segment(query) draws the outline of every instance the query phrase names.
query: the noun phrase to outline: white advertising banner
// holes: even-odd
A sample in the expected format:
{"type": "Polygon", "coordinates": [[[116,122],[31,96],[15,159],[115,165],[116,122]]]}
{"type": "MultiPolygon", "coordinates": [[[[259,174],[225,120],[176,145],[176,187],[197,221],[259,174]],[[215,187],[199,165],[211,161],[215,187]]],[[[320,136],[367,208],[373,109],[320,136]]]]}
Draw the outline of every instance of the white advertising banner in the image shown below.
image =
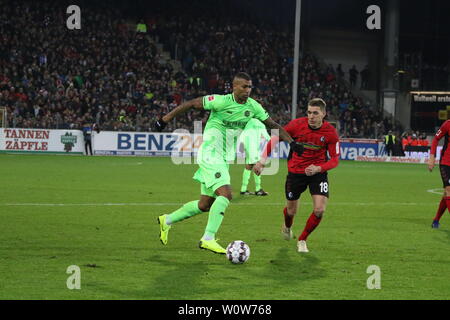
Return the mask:
{"type": "Polygon", "coordinates": [[[0,130],[0,153],[52,153],[75,154],[84,154],[84,139],[82,131],[78,130],[61,130],[39,129],[5,128],[0,130]]]}
{"type": "Polygon", "coordinates": [[[93,150],[95,155],[123,155],[146,156],[170,156],[174,153],[176,154],[188,156],[196,155],[202,142],[202,134],[194,134],[178,132],[170,133],[129,132],[102,131],[99,133],[93,132],[93,150]]]}
{"type": "MultiPolygon", "coordinates": [[[[99,133],[93,132],[93,151],[95,155],[112,155],[135,156],[158,156],[195,157],[202,142],[202,133],[194,134],[187,132],[158,133],[146,132],[124,132],[102,131],[99,133]]],[[[289,145],[283,141],[274,151],[271,156],[278,156],[286,158],[289,152],[289,145]]],[[[242,145],[237,144],[237,158],[244,158],[244,153],[242,145]]],[[[261,144],[260,149],[262,150],[266,143],[265,139],[261,139],[261,144]]]]}

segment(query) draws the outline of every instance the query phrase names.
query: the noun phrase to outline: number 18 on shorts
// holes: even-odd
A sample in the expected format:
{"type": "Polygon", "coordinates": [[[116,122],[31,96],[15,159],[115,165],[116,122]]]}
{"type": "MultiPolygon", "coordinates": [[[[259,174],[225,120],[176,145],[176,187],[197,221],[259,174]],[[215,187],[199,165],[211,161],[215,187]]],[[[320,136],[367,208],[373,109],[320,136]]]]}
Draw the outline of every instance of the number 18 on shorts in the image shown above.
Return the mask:
{"type": "Polygon", "coordinates": [[[286,178],[285,189],[286,200],[298,200],[300,196],[309,186],[310,195],[321,195],[329,197],[329,185],[328,181],[327,172],[320,173],[312,176],[308,176],[304,174],[297,174],[289,172],[286,178]]]}

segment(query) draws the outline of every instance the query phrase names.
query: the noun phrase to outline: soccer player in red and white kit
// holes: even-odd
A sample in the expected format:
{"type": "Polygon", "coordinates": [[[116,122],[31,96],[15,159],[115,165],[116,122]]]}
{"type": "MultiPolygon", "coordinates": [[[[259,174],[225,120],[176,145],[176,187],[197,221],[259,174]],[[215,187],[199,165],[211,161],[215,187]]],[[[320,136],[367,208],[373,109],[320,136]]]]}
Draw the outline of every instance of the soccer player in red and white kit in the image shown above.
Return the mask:
{"type": "Polygon", "coordinates": [[[439,206],[435,217],[432,223],[432,228],[439,228],[439,222],[447,207],[450,211],[450,151],[448,147],[450,131],[450,120],[446,120],[436,134],[432,142],[430,153],[430,157],[428,163],[428,168],[431,173],[435,165],[435,158],[438,144],[441,139],[445,136],[444,144],[441,153],[439,164],[440,171],[444,189],[443,197],[441,198],[439,206]]]}
{"type": "MultiPolygon", "coordinates": [[[[297,213],[300,196],[308,186],[312,199],[314,208],[297,242],[297,252],[308,252],[306,241],[308,237],[319,224],[325,211],[329,195],[329,185],[327,172],[338,165],[340,149],[339,140],[336,129],[324,119],[326,115],[326,104],[322,99],[316,98],[308,101],[307,117],[296,118],[283,127],[292,137],[295,141],[303,144],[304,150],[301,156],[291,152],[288,158],[288,173],[285,185],[286,206],[283,211],[284,215],[284,221],[281,232],[285,239],[289,240],[294,237],[291,228],[293,224],[294,217],[297,213]]],[[[260,174],[267,158],[278,139],[274,137],[267,145],[259,162],[254,167],[255,173],[260,174]]]]}

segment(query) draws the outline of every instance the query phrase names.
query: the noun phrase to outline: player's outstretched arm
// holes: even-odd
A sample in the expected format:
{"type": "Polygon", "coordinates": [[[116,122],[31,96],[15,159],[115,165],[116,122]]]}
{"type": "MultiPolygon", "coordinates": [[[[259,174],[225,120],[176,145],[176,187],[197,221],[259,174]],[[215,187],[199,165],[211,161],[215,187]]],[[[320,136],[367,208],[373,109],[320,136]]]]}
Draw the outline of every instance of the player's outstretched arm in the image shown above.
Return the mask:
{"type": "Polygon", "coordinates": [[[262,122],[266,125],[267,128],[272,129],[278,129],[279,131],[279,135],[281,140],[286,141],[289,143],[293,142],[294,141],[287,131],[280,125],[273,120],[273,119],[269,117],[269,118],[262,122]]]}
{"type": "Polygon", "coordinates": [[[304,147],[302,143],[296,142],[284,128],[274,121],[269,116],[269,118],[264,121],[263,121],[267,128],[274,129],[278,129],[279,131],[279,135],[280,139],[289,143],[292,152],[296,152],[299,157],[304,152],[304,147]]]}
{"type": "Polygon", "coordinates": [[[266,159],[269,156],[272,149],[279,140],[280,139],[288,142],[292,151],[297,153],[300,156],[303,152],[304,148],[303,144],[296,142],[284,128],[269,117],[269,118],[263,121],[267,128],[274,129],[279,129],[279,137],[273,137],[268,143],[261,157],[261,160],[254,165],[253,170],[256,175],[260,175],[264,167],[266,159]]]}
{"type": "Polygon", "coordinates": [[[184,113],[193,108],[198,109],[203,109],[203,97],[198,97],[200,98],[193,99],[185,102],[178,106],[174,109],[164,116],[158,119],[154,124],[153,129],[156,131],[160,132],[166,127],[167,123],[177,116],[184,113]]]}

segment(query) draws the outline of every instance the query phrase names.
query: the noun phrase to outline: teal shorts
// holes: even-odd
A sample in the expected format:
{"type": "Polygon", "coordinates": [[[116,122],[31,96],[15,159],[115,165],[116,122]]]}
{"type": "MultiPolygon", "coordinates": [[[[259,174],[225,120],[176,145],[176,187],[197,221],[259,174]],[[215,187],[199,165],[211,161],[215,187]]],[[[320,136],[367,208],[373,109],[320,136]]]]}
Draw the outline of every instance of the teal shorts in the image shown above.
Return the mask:
{"type": "Polygon", "coordinates": [[[224,164],[204,165],[199,165],[199,169],[194,173],[193,179],[201,183],[201,195],[204,195],[212,197],[216,197],[215,192],[219,187],[226,185],[230,185],[231,181],[229,171],[229,165],[225,163],[224,164]]]}

